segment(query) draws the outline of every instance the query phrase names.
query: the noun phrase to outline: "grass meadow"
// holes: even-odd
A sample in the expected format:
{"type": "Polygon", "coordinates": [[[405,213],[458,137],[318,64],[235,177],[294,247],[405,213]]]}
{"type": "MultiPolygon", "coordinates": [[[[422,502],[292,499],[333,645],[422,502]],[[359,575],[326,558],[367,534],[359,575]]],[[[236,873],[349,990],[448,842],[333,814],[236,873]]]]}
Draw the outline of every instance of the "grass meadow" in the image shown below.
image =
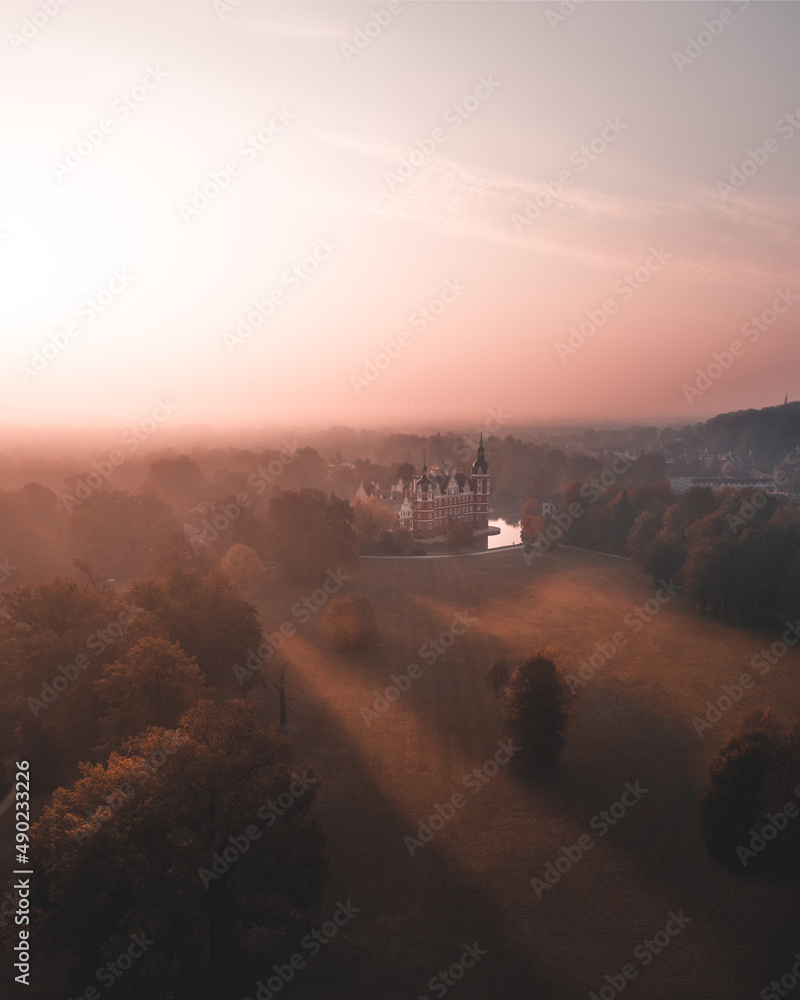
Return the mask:
{"type": "MultiPolygon", "coordinates": [[[[699,838],[696,806],[711,758],[749,708],[771,705],[783,715],[800,714],[800,653],[792,649],[761,677],[750,662],[777,634],[735,628],[701,616],[680,592],[645,620],[635,614],[659,589],[625,560],[560,548],[527,565],[519,549],[440,559],[365,559],[339,593],[364,592],[373,603],[381,630],[381,644],[370,653],[338,654],[327,650],[318,611],[303,625],[291,607],[314,588],[282,587],[258,599],[266,632],[289,620],[298,629],[263,670],[267,681],[275,680],[285,653],[290,728],[299,761],[312,763],[324,780],[314,810],[327,831],[332,867],[327,909],[348,898],[360,910],[323,957],[348,997],[416,998],[437,996],[566,999],[612,996],[627,965],[626,996],[668,1000],[680,997],[725,1000],[753,997],[792,967],[798,943],[797,886],[729,871],[708,857],[699,838]],[[525,785],[506,763],[485,780],[464,778],[493,757],[504,734],[501,703],[484,679],[496,654],[513,665],[548,644],[560,647],[569,674],[617,633],[627,638],[576,695],[566,748],[551,781],[525,785]],[[702,737],[692,722],[747,670],[758,680],[702,737]],[[465,800],[429,841],[411,852],[404,841],[458,792],[465,800]],[[413,662],[423,673],[375,719],[362,713],[413,662]],[[587,835],[592,843],[546,892],[531,886],[569,848],[587,835]],[[486,951],[460,980],[429,982],[459,960],[465,942],[486,951]],[[647,791],[610,827],[595,819],[635,783],[647,791]],[[433,662],[430,642],[448,630],[460,612],[475,620],[433,662]],[[685,924],[664,948],[645,945],[681,910],[685,924]]],[[[284,987],[285,996],[326,996],[310,972],[284,987]]],[[[269,685],[251,695],[263,699],[265,722],[277,722],[277,692],[269,685]]]]}

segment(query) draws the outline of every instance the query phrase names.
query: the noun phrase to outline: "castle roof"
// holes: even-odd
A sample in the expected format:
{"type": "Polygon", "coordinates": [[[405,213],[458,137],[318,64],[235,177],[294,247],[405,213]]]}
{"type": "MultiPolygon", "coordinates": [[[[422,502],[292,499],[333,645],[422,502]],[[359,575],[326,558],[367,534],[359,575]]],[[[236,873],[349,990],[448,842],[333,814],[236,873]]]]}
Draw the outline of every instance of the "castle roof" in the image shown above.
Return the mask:
{"type": "Polygon", "coordinates": [[[438,485],[440,489],[444,492],[453,478],[461,491],[465,486],[469,489],[470,483],[470,478],[465,474],[460,472],[448,474],[440,470],[433,470],[426,475],[434,488],[438,485]]]}

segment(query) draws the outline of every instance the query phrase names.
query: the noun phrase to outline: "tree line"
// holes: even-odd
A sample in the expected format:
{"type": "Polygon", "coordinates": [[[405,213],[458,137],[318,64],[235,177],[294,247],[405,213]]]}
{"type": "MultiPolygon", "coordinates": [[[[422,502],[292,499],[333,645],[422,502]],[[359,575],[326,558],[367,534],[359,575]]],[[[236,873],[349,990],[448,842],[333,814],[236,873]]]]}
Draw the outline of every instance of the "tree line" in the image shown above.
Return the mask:
{"type": "MultiPolygon", "coordinates": [[[[109,985],[96,979],[97,967],[127,954],[131,940],[153,942],[114,985],[119,996],[240,997],[273,964],[294,953],[309,930],[329,872],[324,833],[310,813],[320,779],[298,761],[285,737],[259,721],[258,703],[244,701],[233,671],[262,644],[262,626],[255,606],[243,597],[230,569],[244,564],[229,557],[236,548],[238,518],[214,540],[194,549],[184,525],[176,526],[169,504],[157,497],[98,490],[87,502],[86,511],[125,510],[134,530],[142,529],[132,513],[148,503],[164,516],[164,533],[153,532],[148,549],[118,564],[128,581],[106,579],[124,521],[109,520],[108,535],[96,541],[96,562],[75,558],[71,570],[45,579],[10,580],[0,595],[0,757],[29,761],[38,800],[31,838],[36,875],[31,902],[38,931],[39,969],[62,969],[65,979],[52,986],[79,994],[109,985]]],[[[259,516],[260,546],[274,566],[273,588],[301,579],[318,585],[325,573],[353,567],[359,554],[353,511],[348,502],[316,489],[275,492],[259,516]]],[[[330,601],[324,625],[333,648],[359,648],[375,641],[374,612],[362,595],[330,601]]],[[[56,538],[63,525],[49,519],[53,499],[46,488],[23,487],[13,499],[56,538]]],[[[306,981],[323,984],[326,956],[306,981]]],[[[2,928],[4,948],[13,946],[13,922],[2,928]]]]}

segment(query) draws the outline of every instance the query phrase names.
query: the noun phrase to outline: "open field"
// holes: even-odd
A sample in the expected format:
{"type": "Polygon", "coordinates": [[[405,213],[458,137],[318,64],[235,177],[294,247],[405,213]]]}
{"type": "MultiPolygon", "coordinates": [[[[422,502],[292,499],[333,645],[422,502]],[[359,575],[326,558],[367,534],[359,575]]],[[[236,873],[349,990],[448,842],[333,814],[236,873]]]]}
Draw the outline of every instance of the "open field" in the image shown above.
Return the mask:
{"type": "MultiPolygon", "coordinates": [[[[427,988],[429,979],[459,960],[465,941],[487,951],[453,988],[459,997],[582,998],[602,989],[628,962],[636,969],[626,995],[668,1000],[678,997],[729,1000],[758,996],[764,986],[790,969],[798,943],[797,887],[731,873],[708,858],[697,834],[696,799],[704,788],[707,763],[750,707],[769,704],[785,715],[800,712],[800,654],[792,649],[702,738],[690,721],[750,667],[751,657],[778,636],[732,628],[700,616],[680,593],[636,631],[629,614],[658,590],[627,562],[591,553],[560,550],[527,566],[519,551],[503,551],[474,558],[365,561],[340,593],[365,592],[374,604],[382,632],[382,646],[367,656],[342,656],[325,650],[319,614],[303,626],[289,609],[309,590],[287,588],[260,602],[266,631],[274,631],[286,619],[299,629],[271,663],[288,656],[287,690],[298,760],[312,762],[324,780],[315,809],[327,831],[333,864],[328,909],[349,898],[360,911],[345,931],[358,957],[358,981],[342,984],[347,997],[415,998],[445,994],[427,988]],[[504,766],[481,787],[463,785],[464,776],[493,757],[503,733],[499,702],[484,681],[485,671],[498,652],[513,663],[551,642],[560,645],[568,673],[619,630],[628,636],[627,644],[589,680],[579,697],[557,774],[547,787],[526,787],[504,766]],[[466,802],[433,838],[412,856],[402,840],[459,791],[466,802]],[[538,897],[529,882],[586,834],[594,845],[556,883],[538,897]],[[424,673],[379,717],[365,721],[360,710],[414,661],[424,673]],[[590,819],[619,800],[626,783],[648,790],[603,837],[590,819]],[[419,647],[449,628],[460,611],[477,620],[429,666],[419,647]],[[690,922],[646,963],[637,946],[664,929],[672,910],[690,922]]],[[[287,985],[284,996],[322,995],[309,978],[287,985]]],[[[277,694],[271,686],[261,696],[269,723],[277,719],[277,694]]],[[[276,665],[264,669],[275,680],[276,665]]]]}

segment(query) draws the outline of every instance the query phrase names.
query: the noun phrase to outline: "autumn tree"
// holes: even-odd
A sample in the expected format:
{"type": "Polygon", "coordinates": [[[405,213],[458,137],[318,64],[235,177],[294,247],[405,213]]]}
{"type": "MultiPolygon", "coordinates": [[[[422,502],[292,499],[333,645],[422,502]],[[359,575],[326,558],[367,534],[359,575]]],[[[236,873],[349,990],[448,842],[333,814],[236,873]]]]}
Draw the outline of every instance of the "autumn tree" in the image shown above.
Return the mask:
{"type": "Polygon", "coordinates": [[[527,775],[539,775],[552,770],[566,742],[566,731],[568,720],[568,682],[558,663],[558,653],[549,648],[535,654],[516,668],[507,687],[505,720],[512,741],[522,747],[515,758],[516,765],[527,775]]]}
{"type": "MultiPolygon", "coordinates": [[[[308,488],[317,489],[321,487],[326,478],[328,469],[325,461],[315,449],[307,446],[298,448],[288,453],[292,459],[288,462],[284,454],[284,469],[280,476],[280,485],[282,489],[291,489],[308,488]]],[[[262,457],[262,463],[269,465],[265,453],[262,457]]]]}
{"type": "Polygon", "coordinates": [[[687,556],[688,547],[684,538],[680,533],[662,529],[655,538],[651,546],[644,566],[645,572],[655,580],[666,579],[677,575],[684,569],[687,556]]]}
{"type": "Polygon", "coordinates": [[[354,514],[349,502],[317,490],[303,488],[298,491],[276,492],[270,503],[268,514],[268,528],[271,546],[282,575],[291,580],[314,581],[324,576],[327,571],[353,566],[357,561],[357,539],[353,525],[354,514]]]}
{"type": "Polygon", "coordinates": [[[787,819],[765,838],[761,836],[764,826],[790,802],[800,773],[800,722],[796,719],[782,726],[770,710],[755,709],[744,718],[738,730],[717,753],[709,768],[710,786],[700,800],[700,816],[705,846],[710,853],[740,870],[758,870],[767,864],[779,862],[795,854],[800,835],[796,820],[787,819]]]}
{"type": "Polygon", "coordinates": [[[329,468],[326,483],[326,489],[336,496],[347,501],[355,495],[360,483],[359,472],[350,464],[338,464],[329,468]]]}
{"type": "Polygon", "coordinates": [[[219,564],[221,569],[239,588],[246,589],[263,580],[266,572],[266,566],[254,549],[241,543],[237,543],[229,548],[219,564]]]}
{"type": "Polygon", "coordinates": [[[102,748],[105,753],[118,748],[128,738],[142,732],[150,726],[172,728],[191,706],[208,694],[202,674],[195,661],[186,655],[179,645],[162,638],[150,637],[141,639],[134,644],[123,659],[106,665],[95,686],[102,707],[101,726],[102,748]]]}
{"type": "Polygon", "coordinates": [[[204,475],[198,464],[188,456],[184,454],[173,457],[167,457],[156,459],[150,463],[147,484],[148,489],[155,492],[165,500],[177,511],[182,511],[194,505],[206,495],[208,488],[204,475]]]}
{"type": "Polygon", "coordinates": [[[656,538],[661,528],[660,518],[653,512],[645,509],[636,516],[627,538],[627,546],[631,561],[641,570],[646,572],[650,561],[650,555],[656,538]]]}
{"type": "Polygon", "coordinates": [[[160,573],[168,572],[175,567],[182,567],[186,568],[197,565],[197,555],[193,549],[183,526],[179,526],[165,533],[153,551],[150,562],[151,572],[160,573]]]}
{"type": "Polygon", "coordinates": [[[521,538],[524,543],[528,544],[532,542],[536,539],[540,532],[544,532],[547,524],[544,518],[539,514],[533,511],[529,513],[523,513],[521,524],[521,538]]]}
{"type": "Polygon", "coordinates": [[[0,608],[10,620],[37,636],[51,634],[65,644],[65,650],[90,627],[102,619],[104,610],[110,606],[110,602],[104,600],[97,590],[68,577],[56,577],[51,580],[34,583],[21,583],[12,590],[0,595],[0,608]]]}
{"type": "Polygon", "coordinates": [[[0,550],[3,554],[2,564],[7,585],[11,586],[23,580],[41,579],[56,573],[64,572],[69,566],[65,555],[64,536],[65,513],[54,491],[34,481],[18,490],[8,491],[0,490],[0,550]]]}
{"type": "Polygon", "coordinates": [[[208,567],[222,558],[231,547],[240,544],[253,549],[257,554],[265,552],[265,523],[266,501],[255,495],[244,494],[230,495],[219,500],[205,499],[186,511],[182,520],[182,527],[192,551],[199,565],[208,567]]]}
{"type": "Polygon", "coordinates": [[[627,489],[623,490],[610,504],[610,548],[611,552],[622,555],[627,553],[627,539],[634,522],[634,513],[627,489]]]}
{"type": "Polygon", "coordinates": [[[580,452],[573,452],[566,457],[564,464],[564,470],[565,478],[571,482],[584,482],[590,480],[591,476],[596,476],[603,471],[603,463],[597,457],[580,452]]]}
{"type": "Polygon", "coordinates": [[[701,799],[700,810],[705,845],[708,851],[729,863],[737,862],[736,848],[747,843],[749,831],[762,810],[762,789],[767,771],[771,765],[772,752],[769,739],[765,733],[752,732],[733,737],[716,757],[709,770],[710,788],[701,799]]]}
{"type": "Polygon", "coordinates": [[[167,504],[152,492],[133,494],[125,490],[97,489],[85,500],[70,502],[66,525],[66,537],[70,554],[82,563],[92,565],[98,583],[109,578],[129,577],[145,571],[159,547],[179,523],[167,504]]]}
{"type": "Polygon", "coordinates": [[[0,596],[0,690],[7,740],[36,766],[40,788],[64,779],[76,761],[87,756],[98,740],[96,701],[93,685],[106,661],[126,649],[127,635],[138,611],[113,594],[64,576],[48,581],[20,584],[0,596]]]}
{"type": "Polygon", "coordinates": [[[732,596],[730,610],[732,619],[740,624],[770,626],[778,620],[782,594],[793,559],[800,550],[800,529],[796,524],[779,522],[773,520],[760,526],[747,527],[742,533],[737,546],[737,585],[732,596]]]}
{"type": "Polygon", "coordinates": [[[133,582],[127,593],[130,599],[150,614],[169,640],[179,644],[188,655],[196,660],[208,684],[224,690],[234,679],[232,671],[235,664],[245,662],[250,651],[257,649],[261,641],[261,628],[256,608],[241,598],[228,577],[220,569],[204,574],[195,568],[175,565],[160,577],[151,577],[133,582]]]}
{"type": "Polygon", "coordinates": [[[695,542],[692,546],[684,568],[684,576],[687,592],[700,611],[717,616],[723,619],[730,617],[736,579],[738,575],[737,558],[737,546],[734,536],[727,537],[711,537],[695,542]]]}
{"type": "Polygon", "coordinates": [[[683,533],[696,522],[705,518],[714,513],[719,508],[720,496],[709,487],[692,486],[676,498],[675,502],[668,506],[664,514],[663,522],[668,531],[683,533]]]}
{"type": "Polygon", "coordinates": [[[403,462],[398,466],[396,475],[399,482],[401,479],[406,486],[410,485],[415,473],[415,468],[413,464],[409,462],[403,462]]]}
{"type": "Polygon", "coordinates": [[[545,526],[545,521],[542,515],[542,502],[535,496],[529,498],[523,503],[520,516],[520,529],[521,539],[524,543],[528,543],[535,539],[539,532],[544,530],[545,526]]]}
{"type": "Polygon", "coordinates": [[[360,548],[364,551],[370,551],[374,549],[383,531],[392,531],[397,521],[397,517],[392,509],[376,497],[367,497],[356,501],[353,505],[354,525],[360,548]]]}
{"type": "Polygon", "coordinates": [[[413,538],[411,532],[407,529],[403,527],[397,527],[395,530],[382,532],[379,545],[379,550],[382,555],[409,555],[413,548],[413,538]]]}
{"type": "Polygon", "coordinates": [[[324,629],[331,648],[338,651],[366,648],[375,644],[378,639],[378,631],[373,606],[364,594],[355,594],[350,597],[338,598],[331,601],[324,613],[324,629]]]}
{"type": "Polygon", "coordinates": [[[285,958],[311,926],[311,916],[328,874],[322,829],[309,815],[318,782],[309,769],[291,769],[290,747],[284,738],[259,724],[257,707],[238,701],[216,706],[205,700],[187,712],[176,731],[154,728],[130,741],[104,765],[86,765],[74,789],[59,789],[30,832],[38,869],[47,881],[46,899],[34,914],[40,948],[52,958],[68,944],[71,961],[66,987],[80,990],[95,979],[95,969],[124,952],[135,937],[149,941],[147,950],[114,985],[116,997],[154,996],[190,1000],[236,997],[272,963],[285,958]]]}

